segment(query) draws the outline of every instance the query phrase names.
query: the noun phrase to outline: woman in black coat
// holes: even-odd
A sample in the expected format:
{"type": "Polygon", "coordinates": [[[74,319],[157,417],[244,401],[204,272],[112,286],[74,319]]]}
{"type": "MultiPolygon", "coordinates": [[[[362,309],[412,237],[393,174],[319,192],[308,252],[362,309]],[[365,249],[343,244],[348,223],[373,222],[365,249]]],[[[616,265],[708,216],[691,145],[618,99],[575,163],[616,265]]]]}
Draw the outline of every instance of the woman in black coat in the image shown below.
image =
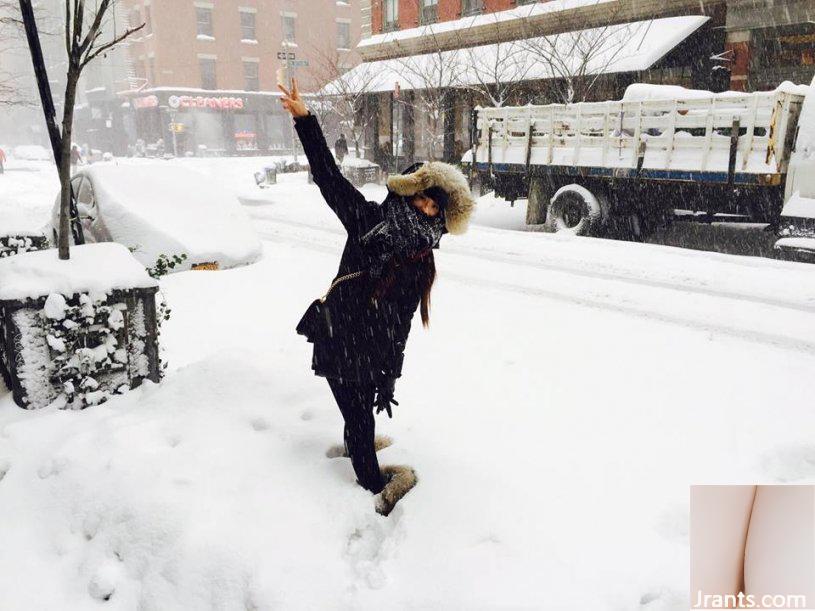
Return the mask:
{"type": "Polygon", "coordinates": [[[428,326],[430,294],[436,273],[433,252],[444,233],[463,233],[474,205],[466,179],[456,167],[437,162],[422,165],[416,172],[390,178],[388,196],[382,204],[370,202],[342,175],[328,147],[316,118],[305,108],[293,80],[291,92],[281,86],[283,106],[293,115],[297,132],[309,162],[310,171],[325,200],[338,217],[348,234],[336,277],[326,295],[310,305],[296,329],[314,344],[312,364],[315,374],[326,378],[345,421],[344,442],[360,485],[374,493],[383,493],[378,510],[386,514],[416,481],[412,469],[392,466],[380,470],[376,455],[373,408],[391,415],[396,378],[401,376],[405,346],[414,313],[420,307],[423,324],[428,326]]]}

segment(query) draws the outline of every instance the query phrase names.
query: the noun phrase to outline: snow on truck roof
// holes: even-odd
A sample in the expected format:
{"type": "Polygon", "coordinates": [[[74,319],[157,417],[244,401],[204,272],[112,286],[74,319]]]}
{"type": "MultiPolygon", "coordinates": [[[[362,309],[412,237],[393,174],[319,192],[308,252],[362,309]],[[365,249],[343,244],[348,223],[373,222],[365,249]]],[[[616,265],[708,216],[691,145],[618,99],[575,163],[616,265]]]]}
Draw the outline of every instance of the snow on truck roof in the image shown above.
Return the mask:
{"type": "Polygon", "coordinates": [[[82,170],[91,179],[100,210],[100,216],[113,241],[134,247],[134,255],[146,265],[153,265],[159,255],[188,255],[187,267],[192,263],[219,262],[223,268],[252,262],[260,256],[260,243],[236,197],[208,176],[178,164],[159,162],[140,164],[110,165],[98,164],[82,170]]]}
{"type": "MultiPolygon", "coordinates": [[[[642,71],[651,67],[710,20],[707,16],[682,16],[641,21],[523,40],[472,47],[402,58],[396,58],[362,63],[324,88],[323,92],[328,95],[357,87],[373,92],[391,91],[397,82],[402,90],[423,89],[431,83],[436,86],[453,87],[480,84],[484,85],[513,80],[539,80],[557,77],[551,66],[528,49],[535,47],[554,50],[562,61],[589,62],[584,74],[591,75],[642,71]],[[591,45],[594,50],[581,56],[573,52],[576,43],[578,47],[591,45]]],[[[559,73],[564,73],[563,67],[558,67],[559,73]]]]}
{"type": "Polygon", "coordinates": [[[117,289],[157,287],[157,281],[150,277],[144,267],[123,245],[114,243],[102,243],[71,247],[70,260],[59,260],[57,248],[31,252],[0,259],[0,300],[13,300],[46,296],[52,293],[59,293],[66,296],[79,292],[107,292],[117,289]]]}

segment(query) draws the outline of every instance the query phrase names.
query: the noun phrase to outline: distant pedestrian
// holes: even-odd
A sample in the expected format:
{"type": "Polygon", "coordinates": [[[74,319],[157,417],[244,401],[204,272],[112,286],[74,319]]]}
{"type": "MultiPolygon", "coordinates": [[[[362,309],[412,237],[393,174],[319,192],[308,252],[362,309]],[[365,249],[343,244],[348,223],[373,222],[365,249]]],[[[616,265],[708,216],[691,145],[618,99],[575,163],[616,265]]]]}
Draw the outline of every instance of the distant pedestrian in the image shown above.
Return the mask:
{"type": "Polygon", "coordinates": [[[339,138],[335,142],[334,146],[335,150],[335,155],[339,163],[342,164],[343,159],[348,155],[349,150],[347,141],[345,135],[341,134],[339,138]]]}
{"type": "Polygon", "coordinates": [[[83,162],[82,153],[80,148],[76,143],[71,146],[70,156],[71,172],[73,175],[76,171],[77,166],[83,162]]]}
{"type": "Polygon", "coordinates": [[[383,204],[368,201],[339,171],[318,123],[303,102],[293,80],[291,92],[281,86],[283,106],[291,113],[313,177],[325,200],[348,234],[336,278],[325,296],[311,303],[296,329],[313,344],[312,368],[316,375],[326,378],[345,422],[343,446],[331,456],[349,456],[360,486],[378,495],[377,512],[387,515],[417,481],[411,467],[379,466],[376,450],[388,445],[389,439],[375,437],[374,409],[392,414],[396,379],[401,376],[404,352],[414,313],[419,309],[423,325],[428,326],[430,295],[436,272],[433,252],[446,232],[457,234],[465,232],[474,204],[465,176],[454,166],[437,162],[411,167],[408,174],[390,177],[388,194],[383,204]]]}
{"type": "Polygon", "coordinates": [[[4,152],[2,148],[0,148],[0,174],[4,174],[4,164],[6,160],[5,152],[4,152]]]}

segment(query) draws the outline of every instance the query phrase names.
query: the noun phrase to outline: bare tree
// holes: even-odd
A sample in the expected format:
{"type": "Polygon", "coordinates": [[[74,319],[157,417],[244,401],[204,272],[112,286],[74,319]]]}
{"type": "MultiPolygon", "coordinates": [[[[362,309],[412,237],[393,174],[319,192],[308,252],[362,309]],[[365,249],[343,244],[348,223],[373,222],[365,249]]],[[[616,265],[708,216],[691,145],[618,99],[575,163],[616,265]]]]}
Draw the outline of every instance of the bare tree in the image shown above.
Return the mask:
{"type": "Polygon", "coordinates": [[[522,87],[533,64],[529,54],[520,44],[513,42],[498,42],[487,49],[469,48],[463,51],[467,64],[467,69],[461,71],[461,87],[475,92],[492,106],[501,107],[514,98],[522,87]]]}
{"type": "Polygon", "coordinates": [[[592,29],[566,32],[525,39],[519,43],[524,50],[532,56],[533,60],[540,63],[547,68],[550,87],[561,102],[566,103],[586,101],[591,92],[603,75],[619,61],[625,58],[631,39],[647,34],[647,27],[631,24],[608,25],[592,29]]]}
{"type": "Polygon", "coordinates": [[[377,120],[376,114],[364,112],[366,98],[374,92],[379,76],[370,64],[361,64],[349,71],[343,61],[344,56],[335,50],[325,50],[315,49],[313,64],[311,68],[312,75],[319,84],[319,90],[315,96],[322,112],[327,112],[334,115],[342,129],[349,131],[358,155],[361,148],[361,142],[368,127],[377,120]]]}
{"type": "Polygon", "coordinates": [[[67,59],[67,70],[61,133],[57,133],[54,123],[54,108],[41,51],[36,20],[30,0],[19,0],[21,14],[25,26],[46,120],[58,169],[61,186],[61,196],[58,244],[60,260],[70,258],[69,246],[70,214],[72,199],[70,181],[71,157],[71,141],[77,85],[83,70],[91,62],[134,33],[142,29],[145,24],[125,29],[122,33],[105,34],[110,30],[105,22],[115,14],[117,0],[97,0],[92,8],[86,8],[84,0],[64,0],[64,36],[67,59]]]}
{"type": "Polygon", "coordinates": [[[407,85],[406,89],[412,89],[414,93],[411,103],[415,110],[416,124],[427,146],[428,157],[434,159],[439,157],[439,151],[443,150],[445,114],[453,111],[451,100],[454,90],[460,85],[462,68],[459,55],[455,52],[439,50],[428,54],[401,58],[395,60],[400,69],[400,73],[407,85]]]}
{"type": "Polygon", "coordinates": [[[23,86],[20,82],[20,75],[11,70],[8,65],[9,54],[14,51],[15,43],[19,40],[23,27],[19,6],[15,0],[0,0],[0,58],[5,60],[0,65],[0,106],[10,106],[30,104],[30,99],[25,95],[23,86]]]}

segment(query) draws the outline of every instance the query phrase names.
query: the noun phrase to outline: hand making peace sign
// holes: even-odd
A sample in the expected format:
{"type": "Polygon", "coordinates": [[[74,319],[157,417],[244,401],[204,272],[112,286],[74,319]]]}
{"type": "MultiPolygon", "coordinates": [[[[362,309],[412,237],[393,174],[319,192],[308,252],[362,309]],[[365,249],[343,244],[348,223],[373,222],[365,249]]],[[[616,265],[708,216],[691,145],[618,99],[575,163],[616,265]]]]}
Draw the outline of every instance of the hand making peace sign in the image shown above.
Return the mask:
{"type": "Polygon", "coordinates": [[[278,88],[282,91],[283,95],[281,102],[283,106],[293,117],[298,118],[307,116],[310,112],[300,97],[296,79],[292,78],[291,83],[291,91],[287,90],[283,85],[278,84],[278,88]]]}

